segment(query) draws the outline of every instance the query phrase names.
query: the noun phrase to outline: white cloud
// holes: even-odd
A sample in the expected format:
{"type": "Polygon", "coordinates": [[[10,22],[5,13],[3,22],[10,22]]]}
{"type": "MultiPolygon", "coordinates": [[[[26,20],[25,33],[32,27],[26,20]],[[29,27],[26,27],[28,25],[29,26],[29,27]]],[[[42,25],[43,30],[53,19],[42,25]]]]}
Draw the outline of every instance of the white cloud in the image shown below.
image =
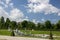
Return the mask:
{"type": "Polygon", "coordinates": [[[29,19],[26,15],[26,17],[18,20],[17,22],[21,22],[25,20],[28,21],[29,21],[29,19]]]}
{"type": "Polygon", "coordinates": [[[6,4],[9,4],[11,0],[6,0],[6,4]]]}
{"type": "MultiPolygon", "coordinates": [[[[2,15],[5,19],[8,18],[12,21],[18,21],[16,22],[24,20],[22,19],[24,16],[23,12],[20,10],[16,8],[10,11],[10,16],[9,13],[8,13],[3,9],[4,8],[0,6],[0,17],[2,17],[2,15]]],[[[26,18],[27,20],[27,17],[26,18]]]]}
{"type": "Polygon", "coordinates": [[[28,3],[27,6],[28,4],[28,8],[29,12],[34,12],[35,13],[40,12],[44,12],[46,14],[57,13],[59,16],[60,10],[60,9],[57,8],[48,2],[50,2],[50,0],[28,0],[29,5],[28,3]]]}
{"type": "Polygon", "coordinates": [[[28,0],[29,3],[49,3],[49,0],[28,0]]]}
{"type": "Polygon", "coordinates": [[[57,8],[50,4],[51,5],[47,5],[47,8],[43,11],[45,11],[45,14],[57,13],[59,14],[60,9],[57,8]]]}
{"type": "Polygon", "coordinates": [[[9,18],[9,16],[7,12],[3,9],[4,8],[0,6],[0,18],[2,15],[5,19],[8,18],[9,18]]]}
{"type": "Polygon", "coordinates": [[[4,1],[6,2],[5,6],[6,4],[6,9],[9,5],[12,9],[13,7],[13,3],[11,1],[13,0],[8,0],[4,1]]]}
{"type": "Polygon", "coordinates": [[[6,18],[9,18],[11,21],[17,21],[18,22],[18,21],[22,21],[24,16],[23,12],[20,9],[14,8],[13,3],[10,2],[11,0],[4,0],[4,1],[2,1],[0,0],[0,17],[3,16],[6,19],[6,18]],[[5,9],[11,7],[11,10],[9,10],[9,12],[6,11],[5,9]],[[4,1],[6,1],[4,2],[4,1]],[[5,3],[5,2],[7,2],[5,3]],[[8,7],[8,6],[10,6],[8,7]],[[2,6],[3,5],[3,6],[2,6]]]}
{"type": "Polygon", "coordinates": [[[24,17],[24,15],[22,11],[16,8],[12,9],[14,10],[11,10],[10,14],[10,18],[13,20],[18,20],[23,17],[24,17]]]}
{"type": "Polygon", "coordinates": [[[59,11],[58,16],[60,16],[60,12],[59,11]]]}
{"type": "Polygon", "coordinates": [[[37,20],[33,19],[32,22],[36,23],[36,21],[37,20]]]}
{"type": "Polygon", "coordinates": [[[11,3],[8,5],[12,7],[10,8],[14,8],[13,3],[11,3]]]}
{"type": "Polygon", "coordinates": [[[43,22],[45,22],[45,19],[43,18],[40,20],[43,22]]]}
{"type": "Polygon", "coordinates": [[[4,5],[2,7],[8,8],[9,7],[13,8],[13,2],[12,4],[11,0],[0,0],[0,5],[4,5]]]}
{"type": "Polygon", "coordinates": [[[29,21],[29,17],[27,16],[22,20],[24,21],[25,20],[29,21]]]}
{"type": "Polygon", "coordinates": [[[41,21],[39,21],[35,19],[33,19],[32,22],[36,24],[40,22],[41,21]]]}

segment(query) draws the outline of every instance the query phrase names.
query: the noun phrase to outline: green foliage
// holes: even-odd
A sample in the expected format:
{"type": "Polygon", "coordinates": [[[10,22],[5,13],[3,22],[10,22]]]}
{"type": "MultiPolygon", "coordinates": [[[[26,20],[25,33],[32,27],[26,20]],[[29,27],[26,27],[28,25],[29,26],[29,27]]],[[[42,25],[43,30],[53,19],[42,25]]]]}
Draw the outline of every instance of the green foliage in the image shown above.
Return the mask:
{"type": "Polygon", "coordinates": [[[9,18],[7,18],[5,23],[5,27],[7,30],[9,26],[10,28],[10,22],[9,18]]]}
{"type": "Polygon", "coordinates": [[[27,27],[28,23],[27,21],[23,21],[21,24],[23,29],[25,29],[27,27]]]}
{"type": "Polygon", "coordinates": [[[1,17],[0,22],[0,29],[4,29],[5,28],[4,25],[5,24],[4,17],[1,17]]]}
{"type": "Polygon", "coordinates": [[[17,27],[17,23],[14,21],[12,21],[10,27],[11,25],[11,29],[16,29],[17,27]]]}
{"type": "Polygon", "coordinates": [[[47,28],[45,26],[44,23],[38,23],[37,26],[37,30],[43,30],[47,28]]]}
{"type": "Polygon", "coordinates": [[[48,19],[45,23],[45,27],[48,29],[51,29],[52,27],[51,23],[48,19]]]}
{"type": "Polygon", "coordinates": [[[37,24],[30,21],[27,21],[25,20],[21,22],[11,21],[10,20],[8,17],[5,22],[4,17],[1,17],[0,20],[0,29],[8,29],[9,28],[13,30],[14,29],[19,29],[23,30],[21,29],[28,30],[33,30],[31,29],[36,30],[60,30],[60,19],[56,24],[52,24],[48,19],[46,22],[42,23],[38,22],[40,23],[37,23],[37,24]]]}
{"type": "Polygon", "coordinates": [[[55,25],[57,25],[57,29],[60,30],[60,19],[57,24],[55,25]]]}
{"type": "Polygon", "coordinates": [[[28,28],[30,28],[30,30],[34,29],[35,31],[36,27],[36,24],[32,22],[29,22],[29,24],[28,28]]]}
{"type": "Polygon", "coordinates": [[[22,31],[22,26],[20,22],[17,24],[17,28],[18,30],[21,29],[22,31]]]}

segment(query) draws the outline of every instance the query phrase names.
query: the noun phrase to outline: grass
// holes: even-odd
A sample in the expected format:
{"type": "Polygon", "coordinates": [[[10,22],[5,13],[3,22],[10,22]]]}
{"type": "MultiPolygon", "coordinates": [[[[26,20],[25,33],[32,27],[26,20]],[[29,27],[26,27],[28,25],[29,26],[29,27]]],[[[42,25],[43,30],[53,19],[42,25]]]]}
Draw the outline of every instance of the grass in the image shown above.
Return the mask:
{"type": "MultiPolygon", "coordinates": [[[[22,31],[24,33],[31,34],[29,33],[34,34],[49,34],[50,31],[33,31],[29,30],[25,31],[26,30],[19,30],[22,31]]],[[[0,35],[2,35],[11,36],[11,32],[7,30],[2,29],[1,31],[0,29],[0,35]]],[[[60,32],[58,31],[52,31],[53,35],[60,36],[60,32]]],[[[54,38],[54,40],[60,40],[60,38],[54,38]]]]}
{"type": "MultiPolygon", "coordinates": [[[[51,32],[49,31],[34,31],[28,30],[30,31],[20,30],[23,32],[28,34],[32,33],[30,34],[49,34],[51,32]]],[[[60,36],[60,31],[52,31],[53,35],[60,36]]]]}
{"type": "Polygon", "coordinates": [[[60,40],[60,38],[56,38],[53,40],[60,40]]]}
{"type": "MultiPolygon", "coordinates": [[[[31,34],[29,33],[34,34],[49,34],[50,31],[34,31],[28,30],[24,31],[26,30],[20,30],[24,33],[31,34]]],[[[2,29],[1,31],[0,29],[0,35],[6,35],[10,36],[11,32],[7,30],[2,29]]],[[[60,31],[52,31],[53,35],[60,36],[60,31]]]]}
{"type": "Polygon", "coordinates": [[[0,30],[0,35],[5,35],[10,36],[11,34],[11,32],[7,30],[0,30]]]}
{"type": "MultiPolygon", "coordinates": [[[[27,30],[29,31],[22,30],[21,31],[25,33],[26,31],[27,34],[31,34],[29,33],[34,34],[48,34],[49,36],[50,32],[51,31],[35,31],[27,30]]],[[[53,35],[58,36],[60,36],[60,32],[60,31],[52,31],[53,35]]],[[[60,40],[60,37],[59,38],[55,38],[52,40],[60,40]]]]}

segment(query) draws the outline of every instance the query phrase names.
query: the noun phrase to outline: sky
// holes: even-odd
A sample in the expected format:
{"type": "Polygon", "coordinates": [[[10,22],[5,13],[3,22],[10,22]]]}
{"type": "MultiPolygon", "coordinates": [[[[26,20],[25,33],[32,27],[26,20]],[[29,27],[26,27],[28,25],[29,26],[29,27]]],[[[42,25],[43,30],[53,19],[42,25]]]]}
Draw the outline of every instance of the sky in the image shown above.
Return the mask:
{"type": "Polygon", "coordinates": [[[0,0],[0,17],[2,17],[2,15],[5,19],[8,18],[12,21],[21,22],[25,20],[34,22],[35,23],[42,22],[46,22],[44,21],[49,20],[53,23],[56,23],[59,19],[60,21],[60,0],[0,0]]]}

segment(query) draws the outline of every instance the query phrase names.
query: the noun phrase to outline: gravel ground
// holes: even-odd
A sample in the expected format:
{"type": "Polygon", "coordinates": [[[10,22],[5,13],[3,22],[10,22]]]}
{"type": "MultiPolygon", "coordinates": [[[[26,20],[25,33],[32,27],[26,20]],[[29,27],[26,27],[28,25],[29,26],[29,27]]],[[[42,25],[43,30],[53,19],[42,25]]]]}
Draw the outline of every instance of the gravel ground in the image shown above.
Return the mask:
{"type": "Polygon", "coordinates": [[[49,40],[47,39],[38,38],[34,38],[24,37],[17,37],[5,36],[0,36],[0,40],[49,40]]]}

